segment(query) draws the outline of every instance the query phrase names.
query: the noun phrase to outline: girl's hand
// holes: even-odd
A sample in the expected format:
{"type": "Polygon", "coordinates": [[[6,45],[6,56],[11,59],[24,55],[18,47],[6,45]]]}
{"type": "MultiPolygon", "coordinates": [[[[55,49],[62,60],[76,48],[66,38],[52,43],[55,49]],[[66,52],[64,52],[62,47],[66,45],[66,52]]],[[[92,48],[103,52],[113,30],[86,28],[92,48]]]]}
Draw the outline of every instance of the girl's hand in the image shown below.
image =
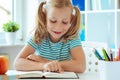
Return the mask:
{"type": "Polygon", "coordinates": [[[46,59],[45,59],[38,55],[32,54],[28,56],[27,59],[33,61],[44,63],[50,61],[46,59]]]}
{"type": "Polygon", "coordinates": [[[56,60],[49,62],[44,64],[43,67],[44,72],[45,71],[52,72],[63,72],[63,70],[58,61],[56,60]]]}
{"type": "Polygon", "coordinates": [[[33,54],[32,54],[28,56],[27,59],[33,61],[39,62],[39,59],[37,55],[33,54]]]}

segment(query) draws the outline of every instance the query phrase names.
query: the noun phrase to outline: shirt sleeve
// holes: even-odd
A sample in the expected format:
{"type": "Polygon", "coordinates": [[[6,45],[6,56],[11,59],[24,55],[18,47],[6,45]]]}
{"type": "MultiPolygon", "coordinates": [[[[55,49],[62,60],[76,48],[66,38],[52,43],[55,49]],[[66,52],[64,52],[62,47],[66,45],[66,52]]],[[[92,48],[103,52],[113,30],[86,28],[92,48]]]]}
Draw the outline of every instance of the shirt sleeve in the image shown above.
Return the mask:
{"type": "Polygon", "coordinates": [[[30,38],[27,42],[29,45],[35,49],[39,48],[38,47],[38,45],[33,41],[33,37],[30,37],[30,38]]]}
{"type": "Polygon", "coordinates": [[[82,45],[81,42],[80,38],[76,38],[70,41],[70,50],[78,46],[81,46],[82,45]]]}

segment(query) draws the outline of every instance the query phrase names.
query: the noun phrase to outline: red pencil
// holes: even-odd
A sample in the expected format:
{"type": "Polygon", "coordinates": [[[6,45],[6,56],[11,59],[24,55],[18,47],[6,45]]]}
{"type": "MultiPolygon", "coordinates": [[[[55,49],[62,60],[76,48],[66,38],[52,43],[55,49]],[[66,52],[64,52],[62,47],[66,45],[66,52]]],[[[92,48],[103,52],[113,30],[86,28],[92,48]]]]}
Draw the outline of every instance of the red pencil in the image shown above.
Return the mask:
{"type": "Polygon", "coordinates": [[[118,57],[119,62],[120,60],[120,48],[119,46],[118,57]]]}

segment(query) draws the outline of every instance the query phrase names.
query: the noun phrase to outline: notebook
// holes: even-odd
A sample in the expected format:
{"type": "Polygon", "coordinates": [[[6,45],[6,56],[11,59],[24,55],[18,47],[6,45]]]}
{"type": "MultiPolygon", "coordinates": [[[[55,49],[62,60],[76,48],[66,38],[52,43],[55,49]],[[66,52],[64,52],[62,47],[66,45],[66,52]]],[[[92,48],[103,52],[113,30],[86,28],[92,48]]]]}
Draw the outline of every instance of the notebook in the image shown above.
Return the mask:
{"type": "Polygon", "coordinates": [[[44,79],[42,78],[49,79],[79,79],[78,75],[76,73],[72,72],[67,72],[59,73],[53,72],[49,72],[35,71],[31,71],[23,72],[25,71],[20,71],[17,77],[17,78],[22,79],[44,79]]]}

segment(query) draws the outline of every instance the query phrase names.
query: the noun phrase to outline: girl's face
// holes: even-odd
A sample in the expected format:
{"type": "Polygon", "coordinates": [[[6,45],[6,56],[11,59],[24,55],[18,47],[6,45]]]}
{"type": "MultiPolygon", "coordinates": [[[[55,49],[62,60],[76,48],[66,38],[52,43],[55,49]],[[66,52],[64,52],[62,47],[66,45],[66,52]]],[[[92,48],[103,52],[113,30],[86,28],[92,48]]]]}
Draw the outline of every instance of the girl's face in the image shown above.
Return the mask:
{"type": "Polygon", "coordinates": [[[47,11],[47,29],[50,35],[50,38],[52,42],[58,42],[61,38],[69,29],[71,25],[70,23],[71,19],[71,9],[69,7],[57,8],[53,7],[49,7],[47,11]]]}

